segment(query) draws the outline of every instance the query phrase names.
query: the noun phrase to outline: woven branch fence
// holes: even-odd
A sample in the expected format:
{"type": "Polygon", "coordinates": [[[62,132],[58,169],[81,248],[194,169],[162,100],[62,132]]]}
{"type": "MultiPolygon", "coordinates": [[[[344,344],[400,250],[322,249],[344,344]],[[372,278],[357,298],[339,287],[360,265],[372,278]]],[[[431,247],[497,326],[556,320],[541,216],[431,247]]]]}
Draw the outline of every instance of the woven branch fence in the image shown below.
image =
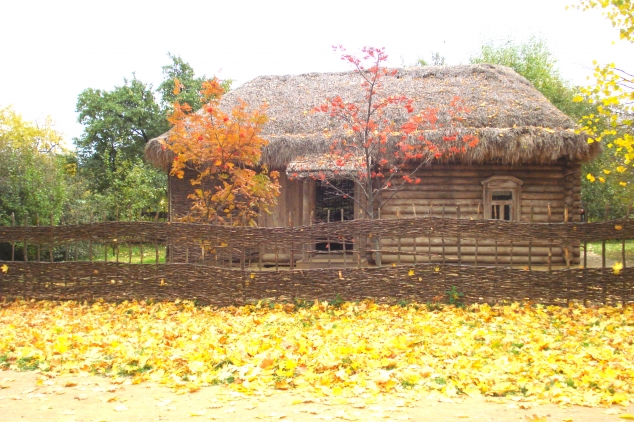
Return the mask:
{"type": "Polygon", "coordinates": [[[634,270],[627,265],[628,241],[634,239],[634,220],[624,219],[593,223],[527,223],[491,220],[474,220],[426,216],[386,220],[354,220],[295,227],[262,228],[234,227],[184,223],[144,222],[107,222],[62,226],[26,226],[0,227],[0,245],[11,258],[0,263],[0,296],[9,299],[15,298],[88,300],[102,298],[109,300],[154,299],[158,300],[189,299],[218,306],[237,305],[264,299],[275,301],[329,299],[339,296],[347,300],[372,299],[382,301],[405,300],[423,302],[442,300],[452,287],[465,295],[460,299],[466,303],[529,300],[546,304],[563,304],[573,301],[592,303],[626,304],[634,302],[634,270]],[[599,268],[587,268],[587,242],[600,242],[601,252],[599,268]],[[613,270],[606,258],[606,243],[621,248],[619,259],[622,269],[613,270]],[[368,257],[378,254],[393,256],[393,263],[378,266],[368,257]],[[534,265],[532,251],[547,253],[546,265],[534,265]],[[316,250],[315,244],[341,245],[344,251],[316,250]],[[566,259],[558,264],[551,262],[554,250],[564,251],[566,259]],[[417,238],[428,238],[428,248],[417,247],[417,238]],[[478,242],[487,243],[487,251],[478,256],[478,242]],[[320,261],[318,265],[301,266],[314,260],[320,261]],[[468,261],[466,250],[475,244],[468,261]],[[502,259],[501,250],[511,253],[502,259]],[[444,242],[453,244],[450,252],[444,242]]]}

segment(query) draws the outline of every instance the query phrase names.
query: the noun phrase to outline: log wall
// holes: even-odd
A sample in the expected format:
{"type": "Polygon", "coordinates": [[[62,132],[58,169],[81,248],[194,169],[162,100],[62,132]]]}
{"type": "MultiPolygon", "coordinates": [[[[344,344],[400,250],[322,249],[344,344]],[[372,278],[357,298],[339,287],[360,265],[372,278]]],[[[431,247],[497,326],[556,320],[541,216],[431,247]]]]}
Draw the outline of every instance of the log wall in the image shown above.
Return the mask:
{"type": "MultiPolygon", "coordinates": [[[[422,183],[405,185],[381,210],[381,219],[389,219],[428,215],[479,220],[484,218],[483,181],[493,176],[512,176],[522,181],[521,192],[518,202],[521,222],[562,223],[566,217],[569,222],[580,222],[581,198],[580,164],[562,160],[556,164],[511,166],[496,165],[470,166],[452,164],[422,168],[418,173],[422,183]]],[[[580,249],[579,242],[556,245],[518,240],[502,244],[495,241],[465,237],[437,238],[430,233],[430,237],[381,238],[382,263],[450,262],[484,264],[574,265],[579,263],[580,249]]],[[[311,216],[315,209],[315,180],[289,180],[283,169],[280,173],[280,195],[270,214],[260,215],[259,227],[287,227],[311,224],[311,216]]],[[[273,241],[250,253],[253,260],[282,263],[306,257],[315,245],[290,245],[273,241]]],[[[170,222],[188,214],[192,202],[186,197],[194,190],[189,180],[195,175],[193,171],[187,170],[183,179],[169,177],[170,222]]],[[[192,244],[189,249],[175,249],[170,252],[173,262],[195,262],[207,259],[218,259],[217,250],[209,250],[206,257],[201,246],[192,244]]],[[[368,248],[365,239],[358,239],[353,248],[357,251],[368,248]]],[[[361,214],[355,205],[355,215],[361,214]]],[[[222,249],[225,255],[230,248],[222,249]]]]}
{"type": "MultiPolygon", "coordinates": [[[[391,219],[427,215],[461,218],[480,220],[484,218],[483,181],[493,176],[513,176],[523,182],[518,203],[521,222],[563,222],[566,215],[569,222],[580,222],[581,192],[580,164],[562,161],[555,164],[514,166],[492,165],[470,166],[454,164],[424,167],[415,175],[421,179],[420,184],[407,184],[381,209],[381,219],[391,219]]],[[[432,237],[428,237],[381,239],[381,249],[389,249],[382,256],[383,263],[410,262],[451,262],[493,264],[504,264],[565,265],[578,264],[580,254],[579,243],[567,243],[557,247],[524,241],[520,238],[513,242],[502,245],[497,242],[466,237],[442,238],[432,237]]]]}

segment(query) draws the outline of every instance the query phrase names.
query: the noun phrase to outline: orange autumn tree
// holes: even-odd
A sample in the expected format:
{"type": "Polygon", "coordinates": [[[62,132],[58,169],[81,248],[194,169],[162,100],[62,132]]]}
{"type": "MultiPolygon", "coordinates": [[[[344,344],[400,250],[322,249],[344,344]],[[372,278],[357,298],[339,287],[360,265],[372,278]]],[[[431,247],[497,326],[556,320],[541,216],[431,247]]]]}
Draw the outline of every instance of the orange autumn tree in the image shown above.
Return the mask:
{"type": "MultiPolygon", "coordinates": [[[[363,47],[363,58],[344,53],[340,58],[351,64],[361,81],[360,86],[365,95],[361,103],[348,102],[337,96],[314,108],[314,112],[328,114],[332,120],[340,123],[348,136],[333,141],[329,156],[333,158],[331,166],[334,170],[328,174],[322,172],[312,176],[342,195],[347,195],[329,180],[335,178],[344,178],[353,180],[361,193],[360,197],[352,198],[370,220],[380,217],[380,210],[404,185],[421,183],[416,174],[420,168],[434,160],[446,159],[476,145],[480,140],[474,135],[460,136],[451,126],[465,119],[464,115],[470,111],[461,98],[456,97],[442,110],[433,107],[415,111],[414,100],[403,95],[381,96],[384,79],[397,77],[398,71],[384,66],[388,58],[384,48],[363,47]],[[434,143],[425,138],[425,132],[442,130],[445,134],[441,143],[434,143]],[[404,123],[399,126],[393,120],[399,116],[404,123]],[[443,119],[439,119],[439,113],[443,113],[443,119]]],[[[346,52],[342,45],[334,48],[346,52]]]]}
{"type": "MultiPolygon", "coordinates": [[[[170,174],[183,179],[186,169],[193,170],[197,176],[190,181],[195,189],[188,197],[192,202],[191,212],[184,220],[198,222],[239,225],[256,225],[260,212],[268,212],[270,207],[275,204],[279,192],[278,173],[260,164],[261,150],[268,143],[261,135],[262,129],[267,120],[265,103],[250,112],[242,100],[229,114],[222,111],[219,105],[225,90],[217,78],[203,84],[202,96],[205,103],[198,112],[193,112],[188,104],[175,103],[173,112],[168,120],[173,127],[163,147],[171,150],[174,155],[170,174]]],[[[175,80],[175,94],[180,90],[180,82],[175,80]]]]}

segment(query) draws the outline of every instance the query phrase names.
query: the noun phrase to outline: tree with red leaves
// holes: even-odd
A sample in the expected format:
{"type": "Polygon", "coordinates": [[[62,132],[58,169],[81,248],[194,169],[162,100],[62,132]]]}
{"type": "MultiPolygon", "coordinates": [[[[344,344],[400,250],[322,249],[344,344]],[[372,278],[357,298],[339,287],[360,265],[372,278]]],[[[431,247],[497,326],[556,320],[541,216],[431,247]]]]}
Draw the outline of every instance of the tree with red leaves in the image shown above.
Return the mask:
{"type": "MultiPolygon", "coordinates": [[[[416,111],[414,107],[414,100],[404,95],[381,96],[384,79],[397,76],[398,71],[384,66],[388,58],[384,48],[364,47],[362,58],[346,53],[341,45],[333,48],[343,52],[341,58],[352,65],[361,80],[360,88],[365,92],[364,101],[359,103],[349,102],[337,96],[314,108],[314,112],[326,114],[341,124],[348,136],[342,139],[335,139],[331,147],[333,174],[354,180],[362,195],[353,199],[370,220],[380,217],[380,209],[406,184],[417,184],[422,181],[417,175],[418,169],[434,160],[445,159],[476,145],[479,140],[475,135],[458,136],[455,132],[445,136],[441,145],[433,143],[425,138],[425,131],[448,127],[439,123],[437,107],[416,111]],[[402,108],[408,117],[404,124],[397,126],[391,117],[399,111],[394,108],[402,108]]],[[[460,122],[469,111],[460,97],[455,97],[444,111],[450,118],[450,122],[460,122]]],[[[346,195],[329,180],[331,176],[321,172],[315,177],[331,187],[341,195],[346,195]]]]}

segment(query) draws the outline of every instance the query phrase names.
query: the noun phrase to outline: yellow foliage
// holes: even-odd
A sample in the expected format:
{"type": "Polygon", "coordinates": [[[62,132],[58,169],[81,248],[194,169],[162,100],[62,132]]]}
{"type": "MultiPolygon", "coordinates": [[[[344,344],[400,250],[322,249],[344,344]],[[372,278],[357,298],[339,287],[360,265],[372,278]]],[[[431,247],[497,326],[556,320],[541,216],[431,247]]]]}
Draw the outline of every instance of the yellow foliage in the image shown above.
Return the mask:
{"type": "Polygon", "coordinates": [[[612,268],[615,275],[621,274],[620,273],[623,268],[623,264],[620,262],[615,262],[612,268]]]}
{"type": "MultiPolygon", "coordinates": [[[[617,156],[624,165],[630,165],[634,159],[634,138],[629,132],[632,125],[631,117],[634,112],[634,96],[632,72],[618,68],[614,63],[601,64],[593,60],[594,69],[593,84],[581,89],[581,95],[574,97],[573,101],[578,102],[584,100],[591,104],[598,104],[597,109],[598,115],[590,114],[583,117],[580,122],[583,131],[590,136],[589,143],[598,142],[609,140],[608,148],[615,148],[617,156]]],[[[584,10],[600,9],[613,26],[619,30],[620,38],[629,42],[634,42],[634,3],[630,1],[616,0],[580,0],[580,5],[576,8],[584,10]]],[[[616,170],[621,173],[625,172],[626,167],[620,166],[616,170]]],[[[620,182],[621,187],[626,185],[620,182]]]]}
{"type": "Polygon", "coordinates": [[[43,122],[37,123],[30,122],[25,119],[11,107],[0,108],[0,145],[6,145],[12,148],[33,150],[37,152],[44,153],[58,152],[62,150],[60,145],[62,141],[62,136],[54,128],[54,123],[50,117],[46,117],[43,122]]]}
{"type": "MultiPolygon", "coordinates": [[[[170,172],[173,177],[184,178],[185,169],[193,170],[196,176],[189,181],[197,187],[188,197],[192,204],[187,221],[210,222],[234,225],[255,225],[260,214],[268,212],[279,192],[278,172],[269,172],[267,167],[260,164],[262,149],[269,142],[260,135],[267,120],[265,103],[250,112],[244,102],[240,102],[230,113],[223,112],[219,106],[224,90],[220,80],[214,79],[203,84],[204,105],[197,113],[187,104],[174,103],[174,110],[168,120],[172,126],[168,140],[163,143],[162,148],[171,150],[174,156],[170,172]]],[[[174,94],[178,93],[182,87],[175,78],[174,94]]]]}
{"type": "Polygon", "coordinates": [[[451,397],[463,392],[471,396],[522,394],[523,400],[592,406],[625,403],[634,399],[634,378],[630,375],[633,358],[634,307],[557,307],[510,305],[474,305],[466,309],[454,307],[432,310],[420,304],[405,307],[377,304],[369,301],[332,306],[318,300],[310,307],[297,307],[291,304],[266,306],[262,304],[218,309],[195,306],[192,302],[166,303],[126,302],[117,304],[99,302],[92,304],[15,301],[0,308],[0,368],[33,369],[32,364],[54,375],[91,373],[130,377],[132,383],[151,381],[190,392],[210,384],[222,384],[244,393],[278,389],[293,389],[310,394],[348,397],[386,392],[417,395],[433,393],[451,397]]]}

